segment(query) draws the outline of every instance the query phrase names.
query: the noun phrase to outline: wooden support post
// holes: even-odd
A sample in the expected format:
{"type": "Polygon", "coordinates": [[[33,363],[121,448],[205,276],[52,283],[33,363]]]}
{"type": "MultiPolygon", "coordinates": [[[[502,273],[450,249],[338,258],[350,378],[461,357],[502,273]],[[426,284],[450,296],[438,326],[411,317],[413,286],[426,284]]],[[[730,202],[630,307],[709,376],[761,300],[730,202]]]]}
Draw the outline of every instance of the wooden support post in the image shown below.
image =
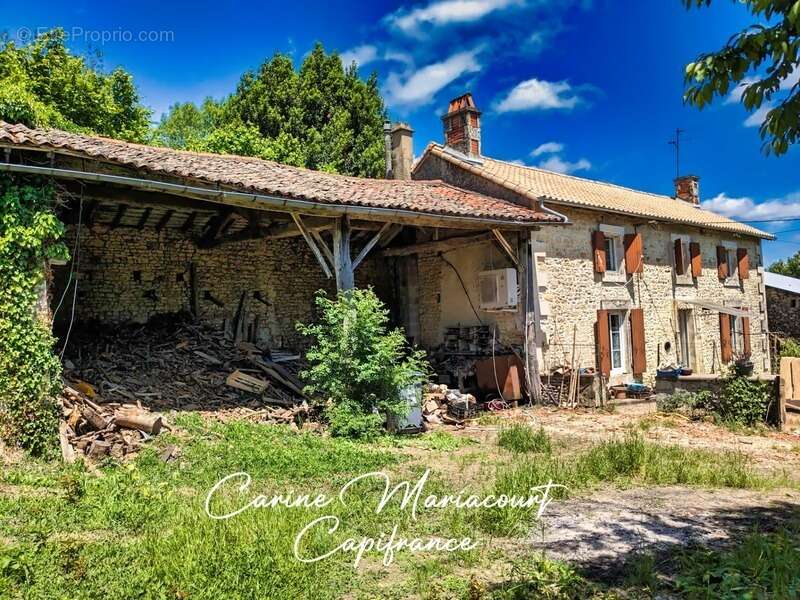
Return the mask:
{"type": "Polygon", "coordinates": [[[331,271],[327,263],[325,258],[320,250],[317,246],[312,236],[299,215],[295,213],[291,213],[293,219],[298,229],[301,233],[312,252],[318,261],[323,270],[323,271],[328,278],[332,277],[331,271]]]}
{"type": "Polygon", "coordinates": [[[541,403],[541,381],[539,359],[539,343],[540,329],[539,318],[541,313],[534,247],[534,242],[532,234],[520,238],[520,252],[524,257],[522,268],[524,275],[524,304],[523,309],[525,332],[525,366],[529,397],[534,402],[541,403]]]}
{"type": "Polygon", "coordinates": [[[337,291],[346,291],[354,288],[354,276],[353,265],[350,253],[350,244],[351,232],[349,219],[348,215],[337,219],[333,231],[333,242],[334,268],[336,277],[337,291]]]}
{"type": "Polygon", "coordinates": [[[353,262],[352,268],[355,270],[373,248],[378,242],[383,234],[388,230],[392,223],[387,222],[367,243],[353,262]]]}

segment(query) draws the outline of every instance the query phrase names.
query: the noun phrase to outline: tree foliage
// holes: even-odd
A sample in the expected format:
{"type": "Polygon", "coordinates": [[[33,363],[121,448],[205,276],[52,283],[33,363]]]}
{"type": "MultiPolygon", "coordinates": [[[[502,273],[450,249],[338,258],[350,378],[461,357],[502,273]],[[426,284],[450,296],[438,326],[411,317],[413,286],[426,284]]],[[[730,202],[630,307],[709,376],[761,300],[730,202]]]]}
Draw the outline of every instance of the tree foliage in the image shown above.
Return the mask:
{"type": "MultiPolygon", "coordinates": [[[[735,0],[745,5],[759,22],[734,35],[723,48],[715,52],[702,54],[696,61],[687,65],[685,72],[686,91],[684,97],[686,102],[702,109],[718,96],[725,96],[741,85],[741,103],[749,110],[768,109],[760,129],[765,151],[780,155],[786,153],[789,147],[800,140],[800,45],[800,0],[735,0]]],[[[713,0],[682,0],[687,8],[709,6],[713,0]]]]}
{"type": "Polygon", "coordinates": [[[317,44],[296,71],[290,56],[277,53],[256,70],[243,74],[234,93],[220,103],[208,98],[200,107],[190,103],[173,105],[154,132],[155,143],[183,149],[254,156],[297,166],[353,175],[378,177],[384,170],[383,123],[385,113],[375,74],[363,81],[354,66],[345,69],[337,53],[327,54],[321,44],[317,44]]]}
{"type": "Polygon", "coordinates": [[[48,259],[68,257],[66,248],[59,240],[63,233],[63,226],[53,212],[54,197],[52,188],[45,184],[19,185],[6,175],[0,178],[0,435],[8,442],[25,448],[34,454],[44,454],[53,449],[58,416],[53,396],[60,384],[61,364],[52,352],[54,340],[47,325],[38,318],[35,309],[39,290],[44,282],[43,265],[48,259]]]}
{"type": "Polygon", "coordinates": [[[768,271],[787,276],[796,278],[800,278],[800,250],[793,255],[785,259],[779,260],[773,263],[768,267],[768,271]]]}
{"type": "Polygon", "coordinates": [[[142,106],[131,75],[119,67],[106,75],[83,57],[72,54],[65,44],[65,36],[62,29],[54,29],[35,38],[28,45],[18,46],[12,41],[6,41],[0,50],[0,119],[13,123],[21,123],[31,127],[54,127],[71,131],[99,134],[131,141],[142,141],[147,138],[150,112],[142,106]]]}
{"type": "Polygon", "coordinates": [[[376,434],[387,414],[403,414],[406,406],[400,396],[401,389],[411,383],[422,381],[428,370],[423,351],[409,350],[402,330],[388,328],[389,312],[371,289],[356,289],[340,294],[333,300],[320,291],[315,301],[321,317],[312,325],[298,324],[298,331],[313,339],[313,345],[306,356],[311,365],[304,375],[310,383],[309,392],[321,394],[331,402],[326,411],[333,434],[354,437],[362,437],[376,434]]]}

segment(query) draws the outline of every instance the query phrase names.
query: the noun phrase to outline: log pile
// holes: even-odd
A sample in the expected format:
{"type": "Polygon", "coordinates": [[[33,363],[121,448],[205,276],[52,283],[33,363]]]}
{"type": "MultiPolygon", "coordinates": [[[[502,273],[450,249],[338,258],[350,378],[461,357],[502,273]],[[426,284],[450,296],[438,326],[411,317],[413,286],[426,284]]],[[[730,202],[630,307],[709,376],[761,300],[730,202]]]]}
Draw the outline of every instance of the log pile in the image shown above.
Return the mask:
{"type": "Polygon", "coordinates": [[[423,409],[423,418],[427,424],[432,425],[448,424],[453,425],[462,425],[464,421],[474,416],[477,409],[477,402],[474,396],[455,389],[449,389],[447,385],[441,384],[426,384],[423,389],[422,405],[423,409]]]}
{"type": "Polygon", "coordinates": [[[71,382],[89,382],[103,403],[142,404],[156,411],[182,410],[191,411],[224,411],[245,407],[256,410],[275,405],[288,408],[301,404],[305,400],[303,385],[298,376],[302,365],[296,356],[276,351],[274,358],[269,350],[247,342],[236,342],[225,337],[221,332],[193,323],[172,319],[143,325],[122,327],[111,330],[84,328],[73,335],[64,364],[66,379],[71,382]]]}
{"type": "MultiPolygon", "coordinates": [[[[109,456],[116,459],[122,459],[138,451],[145,442],[160,433],[162,429],[168,427],[161,415],[145,409],[138,405],[113,403],[99,404],[90,399],[89,394],[66,385],[60,399],[62,418],[59,428],[59,436],[62,454],[65,462],[73,462],[79,454],[95,462],[109,456]]],[[[81,387],[88,391],[93,389],[84,382],[81,387]]]]}

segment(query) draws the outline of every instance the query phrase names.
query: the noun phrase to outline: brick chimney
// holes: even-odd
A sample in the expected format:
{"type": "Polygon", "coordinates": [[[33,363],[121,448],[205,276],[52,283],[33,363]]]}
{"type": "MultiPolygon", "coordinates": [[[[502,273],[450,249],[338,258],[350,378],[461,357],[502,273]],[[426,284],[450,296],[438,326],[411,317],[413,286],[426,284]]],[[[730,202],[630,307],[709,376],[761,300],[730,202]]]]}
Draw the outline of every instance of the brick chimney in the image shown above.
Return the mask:
{"type": "Polygon", "coordinates": [[[687,202],[694,205],[700,205],[699,184],[699,177],[694,175],[686,175],[674,179],[675,191],[675,195],[676,199],[687,202]]]}
{"type": "Polygon", "coordinates": [[[478,111],[471,93],[467,93],[450,101],[447,114],[442,117],[444,125],[445,145],[471,158],[479,158],[481,154],[480,111],[478,111]]]}
{"type": "Polygon", "coordinates": [[[400,122],[390,128],[384,127],[387,155],[387,179],[410,180],[413,163],[413,130],[409,124],[400,122]]]}

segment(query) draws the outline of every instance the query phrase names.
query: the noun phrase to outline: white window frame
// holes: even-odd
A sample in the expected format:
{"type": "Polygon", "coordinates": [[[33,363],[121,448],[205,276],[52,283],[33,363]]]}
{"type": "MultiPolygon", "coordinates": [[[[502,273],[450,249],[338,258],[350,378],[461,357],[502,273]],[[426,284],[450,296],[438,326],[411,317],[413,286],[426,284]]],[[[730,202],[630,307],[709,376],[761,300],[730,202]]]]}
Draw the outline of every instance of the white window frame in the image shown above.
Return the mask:
{"type": "Polygon", "coordinates": [[[736,242],[723,241],[722,245],[725,249],[728,268],[728,276],[724,282],[725,285],[738,286],[740,282],[738,270],[738,256],[737,254],[738,246],[736,242]]]}
{"type": "Polygon", "coordinates": [[[685,234],[671,234],[671,253],[675,278],[677,284],[693,284],[693,280],[691,266],[691,254],[690,249],[691,237],[685,234]],[[677,273],[677,266],[675,263],[675,243],[679,238],[681,241],[685,269],[684,273],[677,273]]]}
{"type": "Polygon", "coordinates": [[[610,375],[620,375],[625,374],[628,370],[628,335],[627,320],[628,311],[622,310],[609,310],[608,315],[609,341],[609,349],[611,368],[610,375]],[[619,367],[614,367],[614,361],[615,346],[614,341],[614,330],[612,326],[612,317],[616,318],[618,322],[619,367]]]}
{"type": "Polygon", "coordinates": [[[604,224],[599,224],[600,231],[604,234],[607,245],[604,249],[606,254],[606,270],[603,276],[603,282],[624,282],[628,279],[625,266],[624,247],[624,242],[625,228],[623,227],[604,224]],[[609,258],[607,247],[610,246],[613,250],[613,257],[609,258]],[[616,269],[608,269],[609,263],[613,264],[616,263],[616,269]]]}

